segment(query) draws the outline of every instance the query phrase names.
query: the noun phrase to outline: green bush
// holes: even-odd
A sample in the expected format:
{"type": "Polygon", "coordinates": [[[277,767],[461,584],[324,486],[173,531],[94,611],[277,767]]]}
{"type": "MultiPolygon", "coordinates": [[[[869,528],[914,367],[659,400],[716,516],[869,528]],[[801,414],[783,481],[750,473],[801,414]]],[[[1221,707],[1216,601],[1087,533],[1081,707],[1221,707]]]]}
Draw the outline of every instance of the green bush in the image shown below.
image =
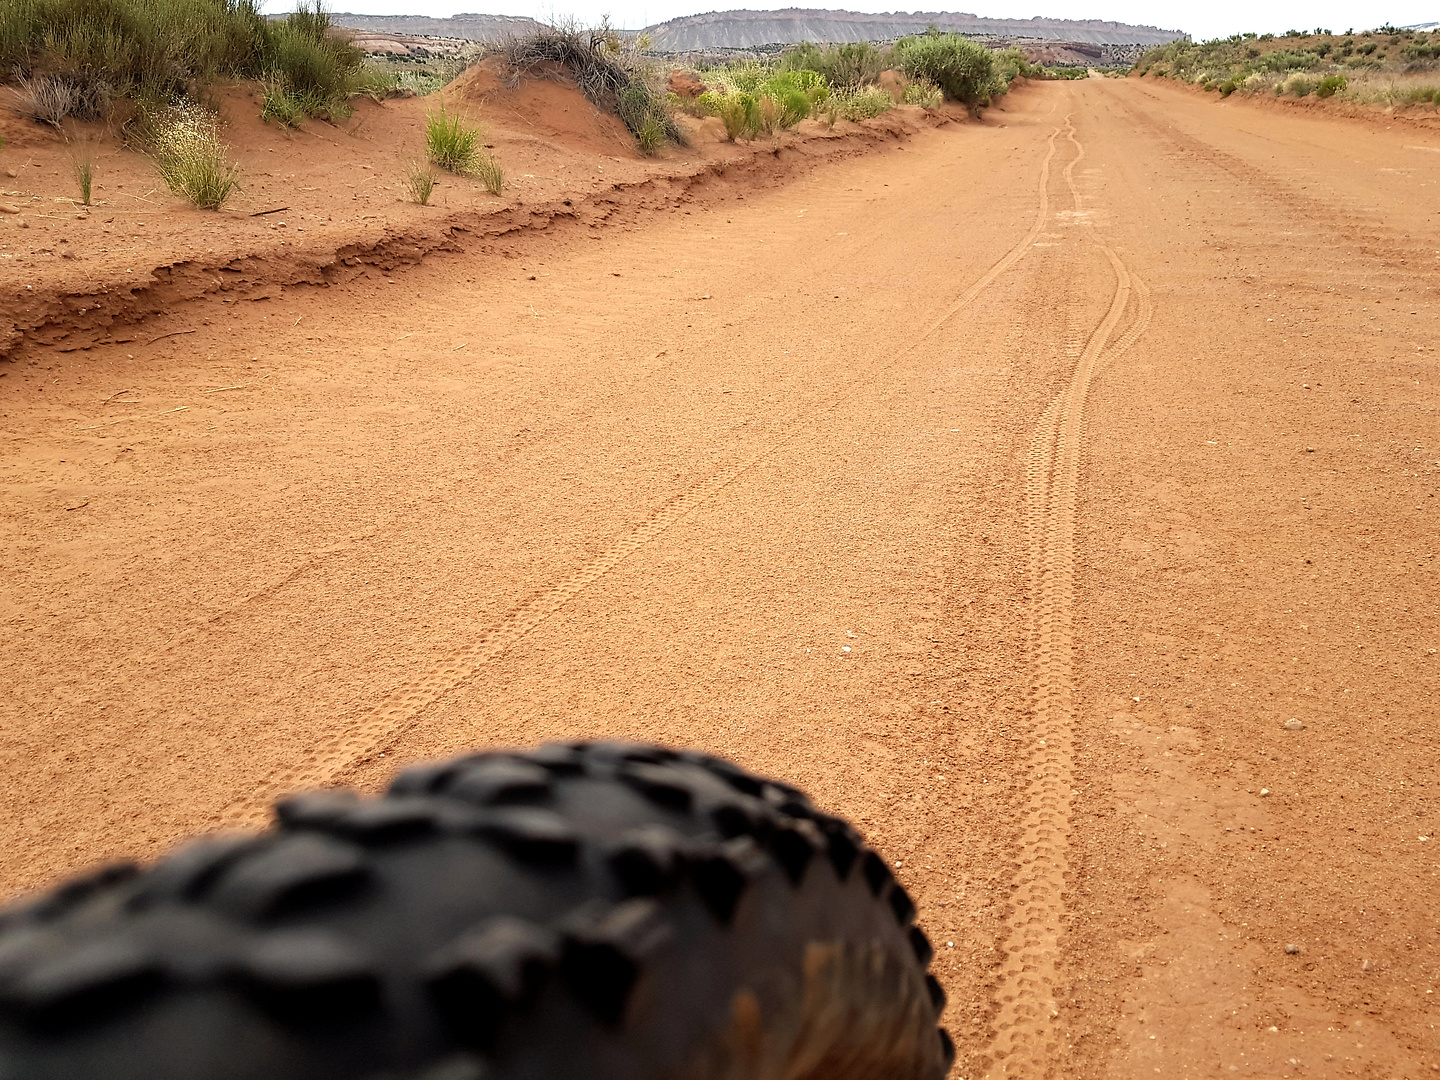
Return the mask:
{"type": "Polygon", "coordinates": [[[635,137],[638,147],[645,156],[656,156],[668,141],[664,124],[662,120],[654,116],[650,116],[645,119],[635,137]]]}
{"type": "Polygon", "coordinates": [[[958,34],[928,34],[918,37],[899,39],[894,48],[898,68],[911,79],[925,78],[938,85],[947,97],[973,107],[987,104],[994,94],[1003,92],[1004,87],[999,85],[992,51],[958,34]]]}
{"type": "Polygon", "coordinates": [[[765,81],[758,90],[758,97],[773,101],[776,114],[776,127],[783,129],[791,128],[812,114],[816,105],[829,95],[829,89],[822,77],[811,70],[782,72],[765,81]]]}
{"type": "Polygon", "coordinates": [[[431,113],[428,118],[426,138],[428,158],[442,169],[461,175],[473,175],[480,158],[482,149],[481,128],[467,123],[460,116],[450,114],[443,106],[439,111],[431,113]]]}
{"type": "Polygon", "coordinates": [[[1012,47],[994,52],[993,61],[997,75],[1002,79],[1007,87],[1016,77],[1032,77],[1038,74],[1043,74],[1043,68],[1039,65],[1032,65],[1018,48],[1012,47]]]}
{"type": "Polygon", "coordinates": [[[713,91],[707,90],[696,97],[690,107],[692,114],[699,117],[718,116],[723,96],[713,91]]]}
{"type": "Polygon", "coordinates": [[[271,100],[271,118],[298,108],[307,115],[342,114],[347,96],[375,84],[362,67],[363,56],[346,35],[335,32],[319,0],[302,0],[298,9],[279,21],[269,21],[261,14],[258,0],[5,0],[0,5],[0,69],[22,78],[44,77],[49,91],[69,94],[69,115],[83,118],[100,116],[113,97],[155,102],[177,100],[219,78],[265,78],[293,99],[284,105],[271,100]]]}
{"type": "Polygon", "coordinates": [[[637,80],[617,93],[617,112],[629,131],[633,134],[642,153],[653,157],[670,139],[670,129],[675,123],[665,95],[648,82],[637,80]]]}
{"type": "Polygon", "coordinates": [[[722,122],[728,141],[735,142],[739,137],[752,135],[758,126],[758,102],[753,95],[745,93],[735,93],[722,97],[718,106],[718,114],[722,122]]]}
{"type": "Polygon", "coordinates": [[[305,118],[306,114],[302,103],[281,84],[267,80],[262,86],[262,102],[261,117],[262,121],[274,121],[282,127],[292,128],[298,126],[305,118]]]}
{"type": "Polygon", "coordinates": [[[253,0],[5,0],[0,6],[0,69],[27,75],[41,72],[85,91],[102,82],[116,95],[159,100],[177,97],[196,84],[227,76],[258,76],[273,31],[253,0]]]}
{"type": "Polygon", "coordinates": [[[812,43],[804,43],[786,51],[780,59],[780,71],[809,71],[817,73],[830,87],[852,89],[877,81],[881,72],[892,66],[892,53],[866,42],[821,47],[812,43]]]}
{"type": "Polygon", "coordinates": [[[274,79],[295,95],[328,101],[346,97],[354,88],[362,69],[363,55],[348,38],[332,34],[330,19],[318,0],[308,3],[302,0],[299,7],[283,20],[273,24],[266,53],[267,65],[274,79]]]}
{"type": "Polygon", "coordinates": [[[1345,89],[1348,82],[1344,75],[1327,75],[1319,81],[1315,88],[1316,97],[1327,98],[1345,89]]]}

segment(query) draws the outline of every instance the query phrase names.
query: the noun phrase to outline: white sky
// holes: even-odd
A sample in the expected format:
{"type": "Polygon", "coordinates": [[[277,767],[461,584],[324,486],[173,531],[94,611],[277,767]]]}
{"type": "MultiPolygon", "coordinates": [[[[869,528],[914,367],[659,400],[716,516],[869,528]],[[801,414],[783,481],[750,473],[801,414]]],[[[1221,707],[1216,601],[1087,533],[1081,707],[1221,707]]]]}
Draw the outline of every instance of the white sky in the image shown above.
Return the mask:
{"type": "MultiPolygon", "coordinates": [[[[1397,26],[1440,20],[1440,0],[1397,0],[1363,4],[1338,0],[1187,0],[1163,4],[1130,0],[966,0],[954,7],[931,4],[927,10],[968,10],[979,16],[1003,18],[1095,18],[1184,30],[1198,41],[1244,31],[1269,32],[1323,27],[1340,32],[1352,27],[1362,29],[1389,23],[1397,26]]],[[[803,0],[726,3],[722,0],[561,0],[542,6],[517,0],[329,0],[332,10],[369,14],[448,16],[460,11],[529,16],[548,21],[569,15],[589,24],[608,14],[613,24],[623,28],[637,28],[679,16],[742,7],[757,9],[812,6],[803,0]]],[[[812,4],[868,12],[895,11],[894,6],[859,1],[824,4],[812,4]]],[[[293,8],[291,0],[265,0],[266,12],[281,12],[293,8]]]]}

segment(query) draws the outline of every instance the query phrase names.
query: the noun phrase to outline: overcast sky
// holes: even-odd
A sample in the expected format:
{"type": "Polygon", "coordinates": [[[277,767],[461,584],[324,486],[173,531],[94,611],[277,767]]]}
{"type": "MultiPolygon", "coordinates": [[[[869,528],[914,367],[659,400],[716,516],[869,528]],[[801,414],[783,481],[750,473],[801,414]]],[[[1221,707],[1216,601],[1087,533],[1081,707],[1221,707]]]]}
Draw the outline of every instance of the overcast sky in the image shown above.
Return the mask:
{"type": "MultiPolygon", "coordinates": [[[[1440,0],[1400,0],[1366,4],[1333,0],[1217,0],[1158,3],[1139,0],[990,0],[977,6],[977,0],[964,0],[963,5],[943,10],[967,10],[984,17],[1027,18],[1034,16],[1076,19],[1097,18],[1183,30],[1200,40],[1246,31],[1269,32],[1324,27],[1339,32],[1351,28],[1362,29],[1388,23],[1399,26],[1440,19],[1440,0]]],[[[739,6],[761,9],[810,5],[801,0],[784,3],[726,3],[707,0],[575,0],[542,7],[522,0],[460,0],[447,3],[434,0],[330,0],[331,10],[370,14],[405,14],[444,17],[461,10],[489,14],[526,15],[547,21],[568,16],[589,24],[608,14],[615,26],[637,28],[684,15],[739,6]]],[[[825,6],[868,12],[894,11],[893,6],[848,1],[825,6]]],[[[292,9],[293,0],[267,0],[266,12],[280,12],[292,9]]]]}

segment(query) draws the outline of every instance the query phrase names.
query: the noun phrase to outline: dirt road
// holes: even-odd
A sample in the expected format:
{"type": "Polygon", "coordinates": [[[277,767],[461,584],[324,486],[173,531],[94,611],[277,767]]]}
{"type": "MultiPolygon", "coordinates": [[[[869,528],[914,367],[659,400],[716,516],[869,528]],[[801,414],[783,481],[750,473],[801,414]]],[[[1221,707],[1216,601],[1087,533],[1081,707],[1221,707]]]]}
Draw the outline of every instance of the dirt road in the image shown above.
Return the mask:
{"type": "Polygon", "coordinates": [[[478,746],[621,735],[701,746],[801,784],[889,853],[939,948],[961,1076],[1421,1076],[1440,1068],[1436,1023],[1440,788],[1437,784],[1437,328],[1439,140],[1426,133],[1256,110],[1148,82],[1094,80],[1028,87],[981,123],[940,130],[764,193],[699,188],[683,210],[617,226],[518,237],[505,257],[435,256],[416,269],[245,304],[195,303],[154,325],[155,342],[60,356],[32,350],[2,380],[6,672],[0,884],[10,893],[104,857],[151,857],[185,833],[250,819],[278,790],[333,781],[375,786],[403,763],[478,746]]]}

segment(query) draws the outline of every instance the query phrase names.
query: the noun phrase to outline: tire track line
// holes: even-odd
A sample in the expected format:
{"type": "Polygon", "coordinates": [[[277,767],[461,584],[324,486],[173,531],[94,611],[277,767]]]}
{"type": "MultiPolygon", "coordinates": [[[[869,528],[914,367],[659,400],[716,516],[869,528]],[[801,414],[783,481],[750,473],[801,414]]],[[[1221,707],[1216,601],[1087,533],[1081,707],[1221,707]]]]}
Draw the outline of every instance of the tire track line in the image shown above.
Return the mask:
{"type": "MultiPolygon", "coordinates": [[[[1151,319],[1150,292],[1084,218],[1079,218],[1091,239],[1103,251],[1116,277],[1115,288],[1108,311],[1089,339],[1065,388],[1051,401],[1036,425],[1027,455],[1026,516],[1032,598],[1027,627],[1034,672],[1032,687],[1033,741],[1012,898],[993,998],[996,1013],[987,1054],[989,1078],[1039,1078],[1049,1074],[1060,1056],[1057,992],[1074,773],[1073,632],[1075,524],[1087,394],[1096,371],[1122,354],[1144,333],[1151,319]],[[1125,333],[1111,341],[1134,294],[1137,305],[1136,317],[1125,333]]],[[[1064,128],[1077,153],[1063,172],[1077,213],[1082,206],[1073,171],[1085,154],[1068,116],[1064,128]]]]}
{"type": "MultiPolygon", "coordinates": [[[[264,788],[250,793],[224,816],[229,825],[247,824],[262,820],[274,795],[301,785],[325,785],[352,765],[376,752],[381,744],[438,700],[471,679],[485,665],[498,658],[584,590],[620,565],[626,558],[720,494],[729,485],[839,408],[849,397],[843,393],[816,413],[795,425],[758,453],[724,468],[658,507],[650,516],[558,582],[535,593],[517,605],[500,622],[481,631],[474,642],[459,649],[433,669],[397,687],[341,731],[313,748],[264,788]]],[[[920,334],[904,352],[918,348],[1030,251],[1049,215],[1048,191],[1050,168],[1062,126],[1050,134],[1037,185],[1038,206],[1035,220],[1029,231],[920,334]]]]}

